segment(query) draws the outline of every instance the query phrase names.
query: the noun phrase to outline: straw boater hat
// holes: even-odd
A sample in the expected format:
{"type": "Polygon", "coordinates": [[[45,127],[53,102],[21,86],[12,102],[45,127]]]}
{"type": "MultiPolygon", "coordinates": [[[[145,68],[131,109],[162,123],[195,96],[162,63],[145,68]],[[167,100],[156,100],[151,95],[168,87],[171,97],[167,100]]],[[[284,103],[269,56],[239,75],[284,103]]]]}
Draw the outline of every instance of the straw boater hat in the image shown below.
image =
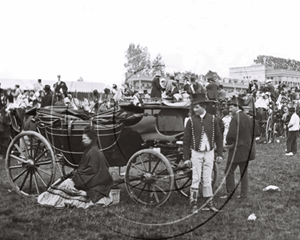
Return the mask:
{"type": "Polygon", "coordinates": [[[233,97],[229,103],[228,102],[228,106],[233,105],[238,107],[242,110],[244,110],[243,108],[244,104],[244,100],[242,98],[238,97],[233,97]]]}
{"type": "Polygon", "coordinates": [[[267,83],[269,83],[273,81],[271,79],[267,79],[266,82],[267,83]]]}

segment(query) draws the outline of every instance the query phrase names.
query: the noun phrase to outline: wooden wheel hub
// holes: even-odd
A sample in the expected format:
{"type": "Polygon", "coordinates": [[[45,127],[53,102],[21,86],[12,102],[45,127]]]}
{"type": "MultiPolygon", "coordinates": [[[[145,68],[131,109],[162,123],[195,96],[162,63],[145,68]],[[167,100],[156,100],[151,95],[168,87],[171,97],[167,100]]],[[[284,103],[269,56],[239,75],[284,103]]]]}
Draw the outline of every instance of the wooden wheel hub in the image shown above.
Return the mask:
{"type": "Polygon", "coordinates": [[[151,183],[155,182],[155,179],[153,178],[153,174],[149,173],[145,173],[142,177],[142,181],[147,183],[151,183]]]}

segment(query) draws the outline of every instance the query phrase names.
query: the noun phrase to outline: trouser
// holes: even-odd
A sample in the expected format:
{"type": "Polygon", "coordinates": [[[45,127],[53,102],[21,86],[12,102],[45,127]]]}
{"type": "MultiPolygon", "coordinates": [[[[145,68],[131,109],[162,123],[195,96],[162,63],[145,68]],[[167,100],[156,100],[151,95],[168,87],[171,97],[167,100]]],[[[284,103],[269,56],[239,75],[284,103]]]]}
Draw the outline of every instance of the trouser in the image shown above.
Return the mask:
{"type": "Polygon", "coordinates": [[[199,185],[201,181],[201,176],[203,180],[203,188],[202,186],[203,193],[203,197],[210,197],[213,195],[212,190],[211,179],[213,167],[214,157],[214,150],[203,152],[199,152],[192,150],[191,158],[192,164],[192,178],[191,191],[195,191],[196,189],[198,192],[199,185]],[[203,171],[203,175],[202,177],[202,173],[203,171]]]}
{"type": "Polygon", "coordinates": [[[226,177],[226,183],[227,195],[230,196],[233,192],[235,189],[235,182],[234,173],[238,165],[239,167],[241,179],[241,197],[247,197],[248,191],[248,161],[244,161],[246,162],[234,162],[232,163],[227,176],[226,177]]]}
{"type": "Polygon", "coordinates": [[[290,131],[289,130],[286,144],[287,148],[287,152],[293,152],[293,154],[296,154],[297,152],[297,139],[298,131],[290,131]]]}

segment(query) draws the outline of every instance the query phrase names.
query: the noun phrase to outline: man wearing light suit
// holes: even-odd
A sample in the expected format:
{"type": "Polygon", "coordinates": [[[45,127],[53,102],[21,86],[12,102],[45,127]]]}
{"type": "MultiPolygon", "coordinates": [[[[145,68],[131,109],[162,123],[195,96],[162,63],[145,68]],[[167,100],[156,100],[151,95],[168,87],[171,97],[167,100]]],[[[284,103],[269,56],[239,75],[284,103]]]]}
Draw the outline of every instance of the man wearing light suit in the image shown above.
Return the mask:
{"type": "Polygon", "coordinates": [[[220,211],[213,205],[212,198],[213,194],[212,189],[211,178],[213,169],[214,157],[214,148],[216,143],[217,156],[216,161],[222,161],[223,145],[223,139],[218,118],[206,112],[207,101],[204,93],[193,94],[192,105],[192,115],[187,122],[184,132],[183,142],[184,164],[192,167],[192,184],[190,190],[190,202],[193,213],[198,211],[197,202],[200,180],[203,173],[203,195],[206,199],[207,204],[203,210],[210,210],[216,212],[220,211]]]}

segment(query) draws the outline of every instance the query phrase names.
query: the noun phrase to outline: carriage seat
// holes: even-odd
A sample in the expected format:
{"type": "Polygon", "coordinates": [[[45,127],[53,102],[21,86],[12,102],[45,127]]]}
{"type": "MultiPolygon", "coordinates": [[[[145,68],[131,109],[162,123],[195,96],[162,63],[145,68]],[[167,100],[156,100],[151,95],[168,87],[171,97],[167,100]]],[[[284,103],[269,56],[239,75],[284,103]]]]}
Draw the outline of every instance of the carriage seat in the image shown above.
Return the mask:
{"type": "Polygon", "coordinates": [[[86,112],[85,110],[76,110],[69,107],[61,106],[46,106],[48,107],[40,108],[38,111],[39,114],[46,115],[50,115],[56,117],[62,117],[67,115],[74,116],[78,118],[83,120],[87,120],[91,118],[90,117],[86,112]]]}

